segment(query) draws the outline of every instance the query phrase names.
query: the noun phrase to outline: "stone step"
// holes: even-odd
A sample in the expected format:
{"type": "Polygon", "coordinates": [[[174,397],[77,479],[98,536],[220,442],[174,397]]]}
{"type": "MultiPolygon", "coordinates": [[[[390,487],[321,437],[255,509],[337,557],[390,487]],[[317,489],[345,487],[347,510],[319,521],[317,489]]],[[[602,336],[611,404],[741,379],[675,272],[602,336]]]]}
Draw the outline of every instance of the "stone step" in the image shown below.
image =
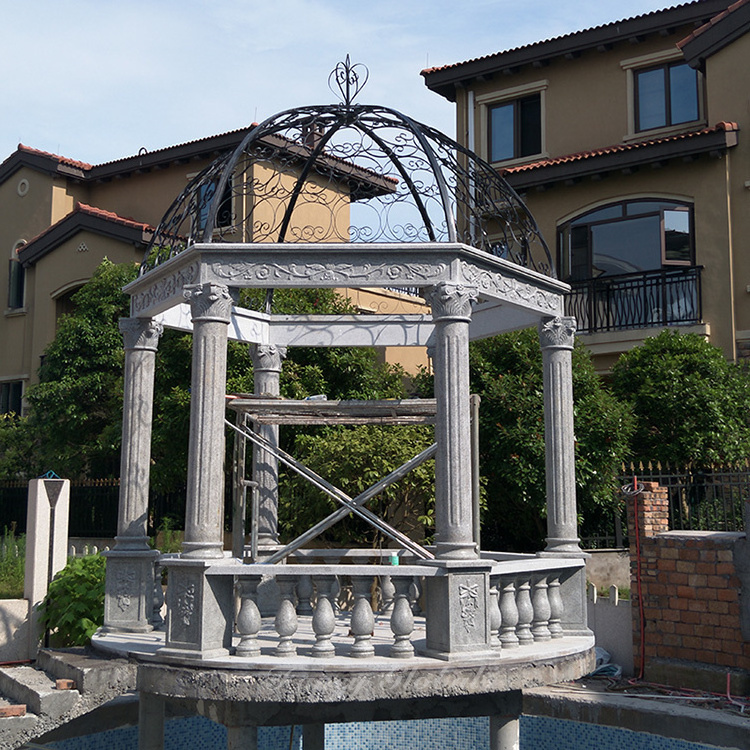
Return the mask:
{"type": "Polygon", "coordinates": [[[76,690],[62,690],[56,688],[55,681],[44,672],[29,666],[17,666],[19,667],[0,668],[0,693],[10,701],[26,705],[29,712],[44,715],[56,720],[74,708],[80,699],[80,693],[76,690]]]}
{"type": "Polygon", "coordinates": [[[104,692],[116,687],[121,694],[136,689],[137,665],[121,658],[101,658],[82,648],[70,648],[68,649],[40,649],[37,655],[37,666],[56,679],[68,679],[73,681],[77,690],[83,694],[104,692]]]}

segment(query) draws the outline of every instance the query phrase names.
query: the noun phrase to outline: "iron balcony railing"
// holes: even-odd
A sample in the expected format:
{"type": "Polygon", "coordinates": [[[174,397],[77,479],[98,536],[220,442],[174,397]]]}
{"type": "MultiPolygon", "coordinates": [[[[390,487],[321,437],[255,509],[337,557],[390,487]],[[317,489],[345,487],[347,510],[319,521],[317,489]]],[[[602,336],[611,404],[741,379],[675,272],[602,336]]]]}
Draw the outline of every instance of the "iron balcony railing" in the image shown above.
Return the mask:
{"type": "Polygon", "coordinates": [[[681,324],[694,324],[702,321],[701,273],[702,265],[693,267],[662,269],[631,274],[607,276],[571,282],[572,291],[566,297],[566,314],[576,317],[578,333],[589,333],[681,324]]]}

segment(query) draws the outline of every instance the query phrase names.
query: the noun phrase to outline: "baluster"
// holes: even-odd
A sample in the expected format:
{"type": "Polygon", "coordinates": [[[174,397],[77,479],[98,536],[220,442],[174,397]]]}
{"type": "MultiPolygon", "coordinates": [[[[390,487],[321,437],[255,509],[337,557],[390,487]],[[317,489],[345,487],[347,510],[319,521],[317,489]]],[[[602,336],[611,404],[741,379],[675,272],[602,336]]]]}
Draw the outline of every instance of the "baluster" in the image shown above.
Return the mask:
{"type": "Polygon", "coordinates": [[[380,588],[381,594],[380,613],[385,614],[390,609],[393,604],[394,599],[395,587],[390,575],[382,575],[380,578],[380,588]]]}
{"type": "Polygon", "coordinates": [[[500,608],[500,600],[498,588],[499,581],[495,580],[495,583],[490,586],[490,646],[494,649],[500,649],[502,645],[499,635],[502,619],[500,608]]]}
{"type": "Polygon", "coordinates": [[[515,582],[513,578],[501,580],[500,604],[501,624],[499,638],[503,648],[515,648],[519,646],[519,642],[516,633],[516,627],[519,619],[519,615],[516,600],[515,582]]]}
{"type": "Polygon", "coordinates": [[[551,639],[551,634],[549,629],[550,607],[548,595],[548,587],[546,574],[542,574],[534,577],[532,593],[533,617],[531,631],[534,641],[546,641],[551,639]]]}
{"type": "Polygon", "coordinates": [[[521,581],[517,587],[516,599],[518,611],[518,623],[516,627],[516,633],[521,646],[528,645],[533,643],[533,637],[531,633],[531,625],[533,618],[533,608],[530,594],[531,586],[530,581],[527,579],[521,581]]]}
{"type": "Polygon", "coordinates": [[[301,616],[309,616],[313,615],[313,608],[310,601],[313,593],[313,588],[312,577],[308,575],[300,576],[296,589],[298,603],[297,606],[297,614],[301,616]]]}
{"type": "Polygon", "coordinates": [[[258,641],[258,636],[262,623],[262,619],[255,600],[257,596],[257,590],[260,580],[259,576],[239,581],[239,592],[241,599],[240,609],[237,617],[236,624],[237,631],[240,635],[240,640],[236,649],[235,654],[240,657],[254,657],[260,655],[261,651],[258,641]]]}
{"type": "Polygon", "coordinates": [[[550,608],[549,627],[550,634],[553,639],[563,637],[563,629],[561,623],[564,607],[560,587],[560,581],[559,574],[552,574],[549,579],[548,584],[548,596],[550,608]]]}
{"type": "Polygon", "coordinates": [[[351,576],[354,598],[350,627],[355,640],[350,651],[350,656],[357,658],[366,658],[374,655],[374,647],[372,643],[372,635],[374,627],[374,619],[371,601],[371,588],[372,580],[370,576],[351,576]]]}
{"type": "Polygon", "coordinates": [[[409,638],[414,628],[413,614],[409,602],[409,591],[411,584],[411,578],[396,578],[395,583],[395,598],[390,622],[390,626],[394,636],[394,642],[389,649],[389,656],[396,658],[408,658],[414,656],[414,649],[409,638]]]}
{"type": "Polygon", "coordinates": [[[162,586],[162,564],[158,559],[154,564],[154,578],[153,601],[153,608],[151,620],[151,624],[155,630],[163,629],[164,623],[164,619],[160,613],[164,603],[164,594],[162,586]]]}
{"type": "Polygon", "coordinates": [[[337,580],[335,576],[317,576],[315,582],[317,594],[317,600],[312,621],[312,626],[316,637],[316,641],[312,648],[311,656],[320,658],[335,656],[335,649],[331,641],[331,637],[335,627],[335,616],[331,598],[334,594],[334,590],[337,586],[337,580]]]}
{"type": "Polygon", "coordinates": [[[412,611],[414,615],[420,615],[422,611],[420,604],[420,598],[422,591],[421,581],[419,576],[413,576],[409,591],[411,606],[412,611]]]}
{"type": "Polygon", "coordinates": [[[298,622],[294,602],[296,579],[292,577],[280,576],[276,579],[280,594],[280,604],[275,619],[275,629],[279,637],[279,642],[275,650],[275,655],[280,657],[296,655],[296,647],[292,639],[297,630],[298,622]]]}

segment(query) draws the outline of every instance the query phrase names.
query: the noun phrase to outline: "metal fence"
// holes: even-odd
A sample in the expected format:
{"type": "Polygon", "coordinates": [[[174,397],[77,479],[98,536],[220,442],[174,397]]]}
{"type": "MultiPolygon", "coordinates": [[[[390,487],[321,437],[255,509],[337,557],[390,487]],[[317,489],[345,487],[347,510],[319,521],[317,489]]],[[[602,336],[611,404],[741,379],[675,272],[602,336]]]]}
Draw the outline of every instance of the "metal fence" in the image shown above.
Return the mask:
{"type": "MultiPolygon", "coordinates": [[[[619,486],[631,485],[635,476],[638,482],[655,482],[668,489],[669,507],[669,530],[730,531],[745,531],[748,525],[747,510],[750,499],[750,463],[731,467],[715,467],[704,469],[656,464],[637,464],[622,465],[622,473],[618,479],[619,486]]],[[[586,549],[596,549],[627,546],[627,527],[624,503],[619,514],[601,520],[596,529],[581,539],[586,549]]]]}
{"type": "Polygon", "coordinates": [[[571,283],[572,290],[566,297],[566,314],[576,317],[579,334],[679,324],[699,323],[702,319],[701,274],[702,267],[697,267],[663,269],[638,273],[599,277],[571,283]]]}
{"type": "MultiPolygon", "coordinates": [[[[119,490],[119,479],[96,479],[71,482],[70,491],[69,537],[114,537],[117,532],[117,525],[119,490]]],[[[27,522],[27,506],[28,482],[0,482],[0,530],[15,523],[16,533],[25,533],[27,522]]],[[[162,524],[164,518],[169,516],[173,528],[184,528],[185,489],[168,493],[152,493],[149,499],[149,533],[153,534],[162,524]]]]}

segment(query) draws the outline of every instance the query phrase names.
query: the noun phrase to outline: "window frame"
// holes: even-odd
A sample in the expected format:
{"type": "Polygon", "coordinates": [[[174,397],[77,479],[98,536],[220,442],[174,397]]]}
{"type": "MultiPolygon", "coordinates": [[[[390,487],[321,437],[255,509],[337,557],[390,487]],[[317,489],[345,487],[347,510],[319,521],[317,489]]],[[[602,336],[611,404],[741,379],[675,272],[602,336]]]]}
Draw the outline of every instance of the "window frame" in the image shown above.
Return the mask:
{"type": "MultiPolygon", "coordinates": [[[[541,92],[537,92],[503,102],[496,103],[487,107],[486,115],[488,119],[487,124],[488,137],[487,142],[487,147],[490,163],[498,163],[518,159],[525,159],[538,156],[542,150],[542,123],[541,92]],[[512,106],[512,155],[497,159],[493,158],[493,137],[495,130],[493,126],[493,113],[497,110],[512,106]],[[533,101],[537,102],[539,120],[538,149],[524,153],[524,129],[523,125],[524,115],[523,106],[533,101]]],[[[537,136],[535,135],[533,145],[536,145],[537,136]]]]}
{"type": "MultiPolygon", "coordinates": [[[[474,101],[474,108],[477,114],[476,120],[476,142],[480,145],[480,153],[490,164],[501,164],[508,166],[518,163],[525,163],[546,157],[546,91],[549,85],[548,80],[540,80],[507,89],[499,92],[495,91],[476,95],[474,101]],[[510,104],[515,104],[520,101],[539,95],[539,122],[540,128],[539,145],[540,151],[524,156],[514,156],[510,158],[492,161],[491,144],[491,113],[493,109],[510,104]]],[[[514,154],[518,153],[517,146],[518,129],[514,126],[514,154]]],[[[518,116],[517,112],[519,108],[514,105],[514,124],[518,116]]]]}
{"type": "Polygon", "coordinates": [[[701,108],[700,99],[699,71],[695,71],[695,97],[696,117],[688,120],[673,121],[672,82],[671,70],[682,66],[693,70],[685,61],[675,60],[633,70],[633,83],[634,131],[640,133],[667,128],[682,126],[700,121],[701,108]],[[640,122],[642,111],[641,104],[642,100],[640,82],[640,76],[657,71],[661,71],[663,75],[663,90],[664,122],[657,125],[642,127],[640,122]]]}
{"type": "Polygon", "coordinates": [[[0,415],[14,414],[18,417],[22,417],[23,409],[24,381],[20,379],[4,380],[0,381],[0,415]],[[15,395],[12,390],[18,390],[15,395]],[[17,405],[18,409],[12,408],[17,405]]]}
{"type": "Polygon", "coordinates": [[[659,217],[660,237],[660,267],[655,269],[644,269],[644,272],[674,267],[690,267],[695,265],[695,233],[694,204],[683,199],[665,198],[657,196],[647,196],[613,201],[596,206],[570,218],[558,225],[557,234],[557,259],[562,278],[571,281],[582,281],[587,279],[596,278],[593,274],[594,251],[592,237],[592,227],[616,224],[639,218],[659,217]],[[666,211],[686,212],[688,216],[688,229],[690,248],[690,258],[686,260],[668,259],[666,255],[666,239],[665,216],[666,211]],[[585,227],[587,233],[586,260],[588,275],[577,278],[572,278],[572,235],[574,229],[581,229],[585,227]],[[661,203],[660,208],[637,214],[627,214],[627,206],[639,203],[661,203]],[[583,222],[586,217],[599,211],[619,207],[621,211],[620,215],[593,221],[583,222]]]}

